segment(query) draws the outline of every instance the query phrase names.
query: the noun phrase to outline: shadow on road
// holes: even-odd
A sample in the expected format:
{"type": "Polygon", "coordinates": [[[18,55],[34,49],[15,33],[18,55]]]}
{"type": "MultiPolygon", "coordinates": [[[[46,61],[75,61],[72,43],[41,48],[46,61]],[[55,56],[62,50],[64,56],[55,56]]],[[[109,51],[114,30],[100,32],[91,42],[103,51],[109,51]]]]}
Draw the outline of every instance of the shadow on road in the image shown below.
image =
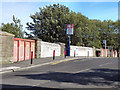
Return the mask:
{"type": "MultiPolygon", "coordinates": [[[[19,75],[15,75],[19,77],[24,77],[28,79],[43,80],[49,80],[59,82],[74,83],[76,83],[82,85],[89,85],[104,86],[104,85],[111,86],[115,86],[117,88],[120,88],[119,81],[120,83],[120,76],[119,78],[120,74],[120,70],[112,69],[103,68],[101,69],[92,69],[91,71],[87,72],[73,73],[57,72],[51,72],[40,74],[35,74],[19,75]]],[[[51,88],[37,87],[28,86],[12,85],[3,84],[2,86],[3,90],[5,90],[5,89],[10,87],[11,88],[12,88],[11,90],[13,90],[13,88],[15,88],[19,89],[20,90],[27,89],[27,88],[31,89],[31,88],[36,90],[37,89],[41,90],[42,89],[50,89],[55,90],[53,89],[57,90],[61,90],[62,89],[53,88],[55,89],[51,88]]],[[[83,88],[82,90],[84,90],[83,88]]],[[[105,90],[107,90],[106,88],[105,90]]],[[[109,88],[108,90],[110,90],[109,88]]],[[[114,89],[116,90],[118,89],[114,89]]]]}
{"type": "Polygon", "coordinates": [[[100,69],[92,69],[92,71],[88,72],[73,73],[57,72],[50,72],[42,74],[36,74],[20,75],[16,75],[19,76],[25,77],[29,79],[44,80],[49,80],[59,82],[75,83],[82,85],[88,85],[90,84],[98,86],[105,85],[111,86],[111,85],[116,87],[120,87],[118,83],[120,82],[120,76],[119,78],[120,74],[120,70],[113,69],[109,69],[104,68],[100,69]]]}
{"type": "Polygon", "coordinates": [[[26,86],[20,85],[13,85],[3,84],[2,87],[2,89],[0,87],[0,90],[30,90],[30,89],[33,90],[62,90],[57,88],[52,88],[42,87],[32,86],[28,86],[24,85],[26,86]]]}

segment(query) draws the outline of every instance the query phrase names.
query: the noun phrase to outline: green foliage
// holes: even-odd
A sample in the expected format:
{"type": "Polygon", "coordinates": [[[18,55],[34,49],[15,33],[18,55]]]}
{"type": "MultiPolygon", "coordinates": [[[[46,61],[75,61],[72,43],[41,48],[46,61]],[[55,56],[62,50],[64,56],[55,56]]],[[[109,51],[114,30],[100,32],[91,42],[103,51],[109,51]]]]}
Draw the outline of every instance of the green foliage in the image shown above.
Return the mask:
{"type": "Polygon", "coordinates": [[[6,24],[2,23],[1,30],[15,35],[15,37],[19,38],[23,38],[23,34],[22,29],[23,25],[22,27],[20,19],[15,18],[15,16],[13,16],[13,23],[8,23],[6,24]]]}
{"type": "Polygon", "coordinates": [[[71,43],[72,45],[85,46],[93,47],[93,46],[98,48],[102,47],[103,43],[102,44],[103,40],[107,40],[107,46],[114,46],[114,48],[118,48],[118,47],[120,44],[120,29],[119,21],[114,22],[110,20],[105,20],[102,22],[99,20],[91,20],[86,17],[80,13],[79,12],[77,13],[72,11],[71,12],[69,8],[63,5],[57,4],[52,4],[54,5],[50,5],[43,8],[40,8],[40,11],[35,13],[35,14],[30,16],[33,20],[33,22],[28,22],[27,25],[27,29],[33,32],[31,33],[35,35],[34,36],[39,38],[45,41],[52,42],[62,42],[68,44],[68,35],[66,35],[66,28],[67,24],[73,24],[74,26],[74,33],[75,34],[71,35],[71,43]]]}
{"type": "Polygon", "coordinates": [[[54,4],[53,6],[49,5],[51,6],[46,6],[46,8],[40,8],[40,12],[36,12],[35,15],[31,15],[30,17],[32,18],[34,23],[27,23],[28,27],[27,26],[28,30],[32,30],[32,32],[36,37],[40,38],[45,41],[54,42],[66,42],[66,39],[64,39],[68,37],[67,36],[65,30],[65,24],[67,24],[67,16],[69,13],[69,9],[66,7],[62,5],[56,4],[58,5],[54,4]]]}
{"type": "Polygon", "coordinates": [[[120,35],[119,37],[120,32],[119,34],[119,30],[118,26],[119,28],[118,21],[114,22],[110,20],[105,20],[100,24],[102,25],[98,28],[100,28],[100,32],[101,42],[104,40],[108,41],[107,42],[107,46],[113,46],[115,49],[118,48],[119,44],[120,45],[119,41],[120,35]]]}

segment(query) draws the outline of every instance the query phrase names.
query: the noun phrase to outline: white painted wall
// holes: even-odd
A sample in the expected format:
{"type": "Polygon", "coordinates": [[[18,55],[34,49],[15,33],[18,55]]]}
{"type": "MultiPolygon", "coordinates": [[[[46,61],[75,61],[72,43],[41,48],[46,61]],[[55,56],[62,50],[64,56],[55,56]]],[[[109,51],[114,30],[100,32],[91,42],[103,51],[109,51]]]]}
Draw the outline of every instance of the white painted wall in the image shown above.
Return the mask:
{"type": "MultiPolygon", "coordinates": [[[[60,56],[61,52],[61,46],[59,44],[44,42],[45,41],[41,41],[41,56],[42,58],[47,57],[53,57],[53,52],[55,49],[55,56],[60,56]]],[[[70,52],[70,56],[74,56],[74,50],[75,52],[75,56],[88,56],[88,52],[89,52],[89,56],[93,56],[93,48],[89,47],[76,46],[72,46],[71,44],[70,49],[71,49],[70,52]]]]}
{"type": "Polygon", "coordinates": [[[89,56],[94,56],[94,49],[89,47],[88,46],[89,56]]]}
{"type": "Polygon", "coordinates": [[[89,56],[93,56],[93,48],[88,47],[74,46],[71,45],[70,48],[70,56],[74,56],[74,52],[75,52],[75,56],[88,56],[88,52],[89,52],[89,56]]]}
{"type": "Polygon", "coordinates": [[[60,56],[61,52],[61,48],[59,44],[51,43],[46,42],[42,41],[41,44],[41,57],[52,57],[53,56],[53,52],[55,49],[55,56],[60,56]]]}

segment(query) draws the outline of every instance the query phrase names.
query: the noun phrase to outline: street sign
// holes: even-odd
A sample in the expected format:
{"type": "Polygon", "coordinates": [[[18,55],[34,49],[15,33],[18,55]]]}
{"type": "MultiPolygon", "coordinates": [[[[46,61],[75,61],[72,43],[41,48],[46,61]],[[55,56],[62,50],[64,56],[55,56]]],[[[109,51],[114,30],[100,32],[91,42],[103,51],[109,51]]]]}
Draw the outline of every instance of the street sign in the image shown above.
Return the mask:
{"type": "Polygon", "coordinates": [[[73,24],[67,24],[67,33],[68,35],[72,35],[73,33],[73,24]]]}

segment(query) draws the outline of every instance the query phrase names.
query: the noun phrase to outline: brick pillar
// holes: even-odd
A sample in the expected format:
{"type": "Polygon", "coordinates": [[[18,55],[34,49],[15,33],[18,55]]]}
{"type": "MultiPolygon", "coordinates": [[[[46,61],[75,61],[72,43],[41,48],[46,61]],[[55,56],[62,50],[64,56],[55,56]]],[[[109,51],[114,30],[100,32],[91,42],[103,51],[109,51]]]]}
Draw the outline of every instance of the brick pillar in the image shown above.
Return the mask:
{"type": "Polygon", "coordinates": [[[97,48],[93,47],[93,56],[96,57],[96,49],[97,48]]]}
{"type": "Polygon", "coordinates": [[[100,48],[101,52],[101,55],[99,56],[103,57],[103,48],[100,48]]]}
{"type": "Polygon", "coordinates": [[[35,58],[40,58],[41,56],[41,42],[42,40],[37,38],[36,40],[35,38],[35,58]]]}
{"type": "Polygon", "coordinates": [[[8,34],[10,33],[0,31],[0,62],[1,64],[12,63],[13,61],[13,56],[14,42],[14,35],[12,34],[8,34]]]}

